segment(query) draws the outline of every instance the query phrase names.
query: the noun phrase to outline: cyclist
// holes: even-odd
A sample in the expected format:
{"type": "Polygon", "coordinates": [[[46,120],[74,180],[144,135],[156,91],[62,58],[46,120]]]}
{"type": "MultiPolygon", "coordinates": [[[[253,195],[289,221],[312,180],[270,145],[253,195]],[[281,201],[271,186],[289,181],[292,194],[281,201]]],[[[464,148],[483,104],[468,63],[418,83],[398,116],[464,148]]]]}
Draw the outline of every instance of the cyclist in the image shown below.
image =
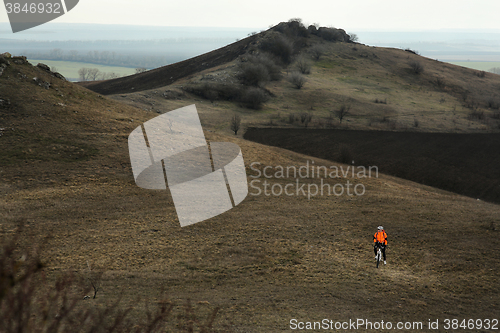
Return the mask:
{"type": "Polygon", "coordinates": [[[386,255],[385,251],[387,244],[387,235],[382,226],[379,226],[377,231],[374,235],[374,248],[375,258],[376,260],[377,251],[378,247],[380,247],[383,255],[384,263],[385,265],[386,263],[386,255]]]}

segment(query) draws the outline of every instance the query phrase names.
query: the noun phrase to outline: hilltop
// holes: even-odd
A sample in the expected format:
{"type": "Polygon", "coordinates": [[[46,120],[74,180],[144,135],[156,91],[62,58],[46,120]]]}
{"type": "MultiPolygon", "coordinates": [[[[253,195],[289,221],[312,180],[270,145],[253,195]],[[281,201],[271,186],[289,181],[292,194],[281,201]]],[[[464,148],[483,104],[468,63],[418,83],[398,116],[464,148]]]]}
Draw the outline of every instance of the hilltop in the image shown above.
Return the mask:
{"type": "MultiPolygon", "coordinates": [[[[367,319],[375,321],[423,321],[450,318],[495,318],[498,312],[500,263],[497,253],[500,206],[480,201],[382,174],[375,177],[299,178],[300,184],[320,184],[321,180],[331,185],[362,184],[366,191],[363,195],[317,195],[309,198],[296,191],[293,196],[256,194],[266,180],[278,189],[298,180],[293,177],[286,178],[258,176],[266,166],[320,166],[343,168],[347,165],[250,142],[229,134],[227,116],[237,112],[248,122],[263,123],[263,116],[308,109],[314,103],[312,112],[327,112],[336,105],[335,93],[343,91],[366,103],[383,91],[365,85],[364,92],[339,87],[339,75],[329,79],[330,71],[353,71],[347,78],[367,83],[359,71],[327,65],[354,52],[387,52],[389,59],[378,59],[380,73],[392,55],[418,57],[405,51],[376,49],[352,43],[340,42],[325,45],[342,53],[330,53],[314,64],[307,85],[298,91],[285,80],[268,83],[264,88],[275,95],[257,112],[237,102],[216,100],[211,102],[184,90],[180,86],[198,84],[200,80],[214,81],[224,73],[237,69],[237,63],[222,64],[193,76],[180,79],[168,88],[107,96],[68,82],[42,67],[31,66],[21,58],[9,58],[0,78],[0,116],[1,122],[0,149],[0,238],[3,244],[14,236],[19,225],[23,228],[17,242],[21,248],[43,242],[42,258],[47,286],[51,285],[64,271],[85,275],[89,266],[103,272],[102,289],[95,299],[83,300],[85,285],[81,284],[69,294],[78,309],[100,309],[120,299],[124,305],[133,304],[132,317],[145,315],[147,307],[136,299],[148,300],[151,308],[160,303],[165,295],[175,304],[171,330],[178,329],[175,319],[182,318],[184,300],[191,299],[197,315],[205,319],[214,308],[221,307],[214,323],[217,331],[248,332],[288,331],[292,317],[301,321],[367,319]],[[249,182],[256,180],[248,196],[239,206],[224,214],[186,228],[180,228],[169,192],[139,189],[134,183],[128,156],[127,137],[133,129],[160,113],[195,101],[209,141],[231,141],[241,146],[249,182]],[[377,270],[373,258],[372,235],[377,225],[384,225],[389,235],[388,264],[377,270]]],[[[427,78],[406,73],[405,61],[395,67],[394,89],[401,82],[416,82],[427,78]]],[[[427,91],[407,88],[415,94],[401,100],[404,105],[412,98],[419,104],[431,100],[427,91]]],[[[464,71],[464,79],[497,81],[487,73],[484,79],[464,71]]],[[[372,103],[374,112],[386,112],[386,104],[372,103]]],[[[357,67],[358,61],[372,64],[373,59],[345,59],[357,67]]],[[[433,60],[425,60],[426,74],[433,60]]]]}
{"type": "Polygon", "coordinates": [[[416,50],[374,47],[361,44],[341,29],[310,26],[306,28],[298,20],[291,20],[219,49],[197,57],[132,76],[99,82],[81,82],[87,88],[141,108],[161,112],[175,108],[181,103],[203,102],[208,103],[211,115],[206,125],[214,129],[227,127],[227,118],[220,115],[234,111],[240,114],[246,126],[265,126],[323,128],[346,128],[350,129],[463,133],[500,131],[500,75],[457,66],[420,56],[416,50]],[[295,72],[303,72],[304,84],[299,90],[290,81],[295,72]],[[342,121],[337,117],[340,109],[349,110],[342,121]]]}

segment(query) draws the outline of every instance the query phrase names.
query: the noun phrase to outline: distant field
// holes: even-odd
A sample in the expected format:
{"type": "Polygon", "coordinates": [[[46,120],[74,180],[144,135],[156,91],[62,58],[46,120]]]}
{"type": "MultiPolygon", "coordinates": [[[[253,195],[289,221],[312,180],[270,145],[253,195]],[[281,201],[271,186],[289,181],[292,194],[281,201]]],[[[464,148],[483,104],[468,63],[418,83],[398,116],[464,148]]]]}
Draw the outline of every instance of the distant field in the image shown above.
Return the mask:
{"type": "Polygon", "coordinates": [[[78,71],[79,69],[84,67],[91,68],[98,68],[99,71],[108,73],[113,72],[120,76],[125,76],[130,75],[135,73],[135,69],[133,68],[113,66],[107,66],[89,63],[80,62],[60,61],[44,60],[32,59],[28,59],[31,64],[35,65],[39,63],[43,63],[47,65],[51,68],[55,66],[58,72],[65,76],[69,80],[75,80],[79,78],[78,71]]]}
{"type": "Polygon", "coordinates": [[[357,165],[378,166],[381,172],[464,195],[497,203],[500,203],[500,173],[496,167],[500,161],[499,155],[491,153],[500,150],[500,134],[471,134],[399,132],[315,129],[249,128],[243,137],[248,140],[291,150],[296,152],[329,160],[347,163],[354,160],[357,165]],[[325,146],[325,142],[331,143],[325,146]]]}
{"type": "Polygon", "coordinates": [[[491,69],[491,68],[500,67],[500,62],[488,62],[490,61],[476,62],[463,61],[461,62],[448,62],[452,64],[461,66],[474,69],[487,71],[491,69]]]}

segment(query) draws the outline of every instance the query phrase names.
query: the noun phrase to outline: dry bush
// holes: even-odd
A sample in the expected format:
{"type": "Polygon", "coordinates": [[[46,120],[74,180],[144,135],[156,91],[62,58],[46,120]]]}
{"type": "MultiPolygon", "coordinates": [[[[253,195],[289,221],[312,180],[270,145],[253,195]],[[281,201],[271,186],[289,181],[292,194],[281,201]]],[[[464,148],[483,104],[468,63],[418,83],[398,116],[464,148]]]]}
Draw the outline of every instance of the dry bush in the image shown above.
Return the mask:
{"type": "Polygon", "coordinates": [[[487,107],[493,109],[499,109],[500,107],[500,103],[497,99],[491,98],[487,100],[487,107]]]}
{"type": "Polygon", "coordinates": [[[348,38],[349,38],[348,42],[355,43],[359,41],[359,36],[358,38],[357,34],[353,33],[348,33],[348,38]]]}
{"type": "Polygon", "coordinates": [[[411,49],[410,48],[406,48],[405,50],[404,48],[404,51],[417,55],[419,55],[419,52],[411,49]]]}
{"type": "Polygon", "coordinates": [[[434,81],[434,82],[438,88],[442,90],[445,89],[446,85],[446,84],[443,78],[437,77],[434,81]]]}
{"type": "Polygon", "coordinates": [[[213,101],[220,100],[235,101],[240,99],[242,94],[242,88],[236,85],[232,84],[215,83],[211,82],[213,83],[193,84],[187,85],[183,87],[183,90],[203,98],[213,101]]]}
{"type": "Polygon", "coordinates": [[[485,111],[474,109],[468,115],[467,119],[472,120],[484,120],[485,117],[484,112],[485,111]]]}
{"type": "Polygon", "coordinates": [[[412,60],[414,61],[410,61],[409,64],[411,71],[416,74],[421,74],[424,70],[424,68],[422,64],[418,61],[412,60]]]}
{"type": "Polygon", "coordinates": [[[264,87],[266,83],[270,80],[270,76],[267,67],[260,63],[245,62],[247,63],[241,63],[240,68],[239,78],[243,84],[248,85],[259,87],[264,87]]]}
{"type": "Polygon", "coordinates": [[[484,71],[476,71],[475,74],[477,76],[480,78],[484,78],[486,76],[486,72],[484,71]]]}
{"type": "Polygon", "coordinates": [[[269,53],[273,55],[279,59],[282,64],[286,65],[290,64],[292,60],[293,50],[293,43],[287,38],[279,33],[276,32],[273,34],[268,33],[268,36],[262,40],[259,46],[261,50],[269,53]]]}
{"type": "Polygon", "coordinates": [[[239,78],[244,84],[258,86],[263,86],[268,80],[277,81],[281,79],[281,70],[272,57],[266,54],[261,54],[257,56],[249,56],[245,58],[239,65],[239,78]]]}
{"type": "Polygon", "coordinates": [[[296,89],[301,89],[305,84],[307,80],[306,79],[301,73],[297,72],[292,72],[289,77],[289,81],[293,84],[296,89]]]}
{"type": "Polygon", "coordinates": [[[316,44],[310,48],[309,51],[313,59],[317,61],[320,60],[321,56],[325,54],[326,53],[326,49],[323,45],[317,44],[316,44]]]}
{"type": "Polygon", "coordinates": [[[249,108],[253,109],[258,110],[262,108],[262,104],[266,102],[268,98],[267,94],[261,89],[256,87],[251,87],[245,91],[242,96],[241,101],[243,105],[249,108]]]}
{"type": "Polygon", "coordinates": [[[304,57],[301,57],[296,61],[295,65],[299,72],[303,74],[310,74],[311,72],[311,65],[308,60],[307,61],[304,57]]]}
{"type": "Polygon", "coordinates": [[[374,101],[374,103],[383,104],[387,104],[387,98],[381,99],[376,98],[374,101]]]}

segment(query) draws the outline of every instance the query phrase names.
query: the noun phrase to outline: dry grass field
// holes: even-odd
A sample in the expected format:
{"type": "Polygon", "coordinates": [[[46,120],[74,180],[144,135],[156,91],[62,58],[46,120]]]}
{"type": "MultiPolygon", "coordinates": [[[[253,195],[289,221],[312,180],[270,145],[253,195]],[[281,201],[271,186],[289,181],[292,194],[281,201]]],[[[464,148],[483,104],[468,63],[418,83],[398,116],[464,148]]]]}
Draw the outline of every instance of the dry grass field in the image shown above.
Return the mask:
{"type": "MultiPolygon", "coordinates": [[[[422,129],[439,130],[436,122],[445,121],[442,111],[456,107],[457,116],[463,117],[468,111],[446,95],[443,108],[426,111],[439,105],[441,93],[415,88],[409,80],[427,80],[432,77],[404,78],[390,86],[382,81],[380,90],[376,76],[392,74],[374,72],[363,76],[359,70],[333,68],[337,74],[345,73],[347,84],[340,86],[342,76],[336,75],[329,86],[322,83],[335,60],[333,54],[315,65],[308,85],[298,92],[284,82],[268,87],[277,97],[257,113],[228,102],[211,103],[181,92],[181,99],[167,99],[157,94],[153,113],[115,100],[143,107],[153,97],[145,97],[143,92],[106,97],[76,85],[62,81],[35,67],[10,63],[0,78],[0,122],[0,238],[3,245],[15,237],[17,228],[22,225],[14,258],[22,263],[22,249],[42,243],[43,286],[52,286],[58,277],[70,271],[85,278],[89,266],[102,273],[101,288],[95,299],[82,300],[90,285],[80,281],[67,295],[76,302],[76,310],[105,308],[120,299],[119,307],[133,306],[128,316],[139,323],[145,317],[146,307],[154,308],[166,300],[175,305],[168,319],[166,331],[191,331],[183,325],[186,301],[190,300],[197,318],[204,323],[217,308],[212,332],[273,332],[290,331],[290,320],[309,321],[363,319],[380,322],[422,322],[426,332],[428,320],[440,319],[440,332],[444,332],[443,319],[498,319],[500,294],[498,272],[500,265],[499,246],[500,206],[382,174],[368,178],[345,176],[334,178],[266,178],[254,170],[258,166],[305,166],[348,167],[341,164],[251,142],[228,133],[228,117],[234,108],[243,115],[245,125],[262,122],[263,114],[275,114],[301,106],[325,116],[334,105],[333,95],[343,91],[363,105],[372,105],[373,116],[394,115],[400,123],[421,108],[422,129]],[[235,208],[209,220],[184,228],[180,228],[169,192],[139,189],[134,183],[128,155],[127,137],[134,128],[157,115],[159,110],[167,111],[196,102],[208,141],[231,141],[241,146],[249,182],[255,181],[247,198],[235,208]],[[256,195],[257,189],[267,180],[276,191],[298,180],[306,188],[323,183],[347,187],[348,182],[365,189],[364,195],[317,195],[310,198],[300,192],[289,195],[256,195]],[[383,225],[389,235],[388,264],[376,270],[371,237],[379,224],[383,225]],[[374,97],[386,98],[391,102],[383,106],[370,102],[374,97]],[[33,77],[50,84],[48,90],[34,83],[33,77]],[[323,95],[316,96],[315,84],[324,86],[323,95]],[[315,103],[323,98],[331,104],[315,103]],[[307,92],[311,103],[304,103],[307,92]]],[[[355,53],[387,52],[388,56],[411,57],[402,51],[380,50],[338,43],[331,47],[346,48],[342,54],[355,53]]],[[[461,69],[464,80],[481,80],[471,70],[461,69]]],[[[379,71],[392,60],[378,57],[379,71]]],[[[454,77],[445,65],[442,74],[451,82],[454,77]]],[[[368,124],[352,117],[351,124],[361,127],[368,124]]],[[[479,123],[470,126],[491,130],[488,124],[479,123]]],[[[426,60],[426,73],[431,72],[432,60],[426,60]]],[[[349,60],[353,63],[372,61],[364,58],[349,60]]],[[[497,79],[488,75],[485,80],[494,85],[497,79]]],[[[458,124],[459,130],[468,128],[466,122],[458,124]]],[[[406,70],[402,64],[395,69],[401,73],[406,70]]],[[[192,331],[202,331],[197,323],[192,331]]]]}

